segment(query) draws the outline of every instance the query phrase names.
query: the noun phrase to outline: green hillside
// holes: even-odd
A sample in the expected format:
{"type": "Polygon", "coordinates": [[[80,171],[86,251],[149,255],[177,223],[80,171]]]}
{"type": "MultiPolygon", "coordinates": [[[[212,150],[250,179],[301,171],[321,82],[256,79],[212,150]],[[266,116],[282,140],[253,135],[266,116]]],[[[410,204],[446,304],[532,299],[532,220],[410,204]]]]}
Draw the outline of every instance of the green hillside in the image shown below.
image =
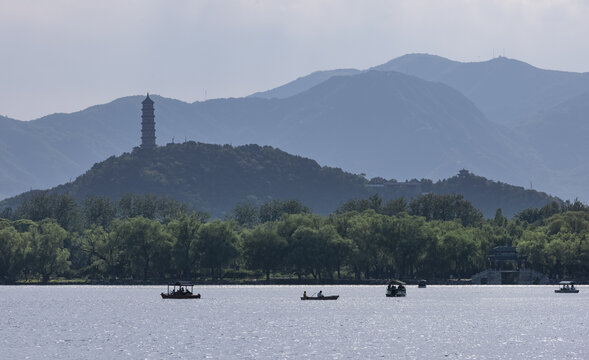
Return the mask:
{"type": "MultiPolygon", "coordinates": [[[[151,151],[136,149],[119,157],[111,157],[97,164],[74,181],[48,190],[52,194],[67,194],[81,202],[88,196],[104,196],[117,201],[123,194],[152,194],[177,200],[216,217],[223,218],[230,214],[237,204],[245,202],[258,205],[274,200],[298,200],[316,214],[330,214],[349,199],[365,199],[377,193],[384,201],[402,197],[410,199],[424,193],[461,194],[487,217],[493,217],[497,208],[502,208],[504,214],[509,216],[528,208],[539,208],[557,199],[546,194],[489,180],[463,171],[455,177],[434,183],[426,179],[404,182],[375,178],[369,181],[362,176],[344,172],[340,169],[320,166],[316,161],[287,153],[273,147],[253,145],[238,146],[203,144],[189,141],[181,144],[169,144],[151,151]]],[[[9,207],[16,210],[28,192],[0,202],[0,210],[9,207]]]]}
{"type": "Polygon", "coordinates": [[[293,156],[272,147],[253,145],[235,147],[189,142],[181,144],[169,144],[152,152],[137,149],[118,157],[112,157],[95,165],[73,183],[60,186],[53,190],[62,193],[66,192],[80,200],[89,195],[101,195],[116,199],[125,193],[152,194],[169,197],[191,205],[214,216],[223,217],[239,202],[248,201],[261,204],[271,200],[298,199],[318,213],[327,213],[348,197],[364,195],[363,178],[337,169],[319,166],[315,161],[297,156],[293,156]]]}

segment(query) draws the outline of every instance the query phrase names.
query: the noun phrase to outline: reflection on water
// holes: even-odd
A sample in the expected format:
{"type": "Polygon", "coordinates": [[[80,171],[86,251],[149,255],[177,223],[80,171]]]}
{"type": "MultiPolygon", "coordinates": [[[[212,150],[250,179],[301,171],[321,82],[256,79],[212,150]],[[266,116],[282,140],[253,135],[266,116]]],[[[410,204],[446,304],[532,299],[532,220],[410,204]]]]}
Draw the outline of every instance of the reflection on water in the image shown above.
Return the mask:
{"type": "Polygon", "coordinates": [[[154,359],[169,358],[262,359],[319,357],[335,359],[385,358],[452,359],[502,359],[506,358],[589,359],[589,351],[586,343],[589,332],[589,286],[580,286],[580,294],[554,294],[555,286],[428,286],[425,290],[409,285],[406,298],[385,298],[386,286],[207,286],[197,288],[203,297],[199,300],[163,300],[158,294],[166,287],[146,286],[117,287],[99,286],[0,286],[0,346],[2,358],[45,358],[84,359],[141,358],[154,359]],[[299,301],[304,289],[310,295],[320,290],[326,295],[341,295],[338,301],[299,301]]]}

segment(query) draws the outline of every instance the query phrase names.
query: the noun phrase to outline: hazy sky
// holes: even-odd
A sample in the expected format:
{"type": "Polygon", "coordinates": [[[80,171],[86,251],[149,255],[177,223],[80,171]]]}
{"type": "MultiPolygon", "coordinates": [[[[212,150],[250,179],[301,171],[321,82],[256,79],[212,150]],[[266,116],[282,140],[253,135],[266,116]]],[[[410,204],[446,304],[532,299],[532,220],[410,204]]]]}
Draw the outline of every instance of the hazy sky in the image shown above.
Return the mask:
{"type": "Polygon", "coordinates": [[[483,61],[500,54],[527,62],[537,67],[580,72],[589,72],[589,0],[483,0],[379,1],[262,0],[258,1],[109,0],[91,1],[69,0],[0,0],[0,114],[25,121],[56,112],[71,112],[126,96],[149,92],[190,102],[218,97],[239,97],[278,86],[314,71],[341,68],[368,68],[408,53],[430,53],[461,61],[483,61]]]}

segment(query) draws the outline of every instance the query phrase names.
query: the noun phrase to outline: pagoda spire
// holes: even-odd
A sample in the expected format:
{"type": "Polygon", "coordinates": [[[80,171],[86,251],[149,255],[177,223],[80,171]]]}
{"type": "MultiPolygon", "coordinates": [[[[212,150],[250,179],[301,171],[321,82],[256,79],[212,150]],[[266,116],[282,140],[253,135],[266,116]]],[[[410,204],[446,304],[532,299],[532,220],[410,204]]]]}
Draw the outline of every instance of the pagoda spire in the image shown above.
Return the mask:
{"type": "Polygon", "coordinates": [[[154,149],[156,146],[155,126],[154,103],[149,96],[149,93],[147,93],[147,97],[142,101],[142,119],[141,126],[142,124],[141,135],[141,149],[154,149]]]}

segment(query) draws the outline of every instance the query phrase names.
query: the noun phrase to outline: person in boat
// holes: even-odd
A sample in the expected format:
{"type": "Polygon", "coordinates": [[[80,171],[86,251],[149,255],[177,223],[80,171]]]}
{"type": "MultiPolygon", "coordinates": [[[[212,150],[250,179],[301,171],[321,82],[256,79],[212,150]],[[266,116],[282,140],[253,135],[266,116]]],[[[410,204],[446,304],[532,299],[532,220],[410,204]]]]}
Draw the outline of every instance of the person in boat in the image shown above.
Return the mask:
{"type": "Polygon", "coordinates": [[[307,298],[307,294],[306,291],[304,291],[303,296],[303,298],[307,299],[305,298],[307,298]]]}
{"type": "Polygon", "coordinates": [[[322,294],[322,290],[320,290],[317,295],[317,297],[321,298],[324,297],[323,292],[322,294]]]}

